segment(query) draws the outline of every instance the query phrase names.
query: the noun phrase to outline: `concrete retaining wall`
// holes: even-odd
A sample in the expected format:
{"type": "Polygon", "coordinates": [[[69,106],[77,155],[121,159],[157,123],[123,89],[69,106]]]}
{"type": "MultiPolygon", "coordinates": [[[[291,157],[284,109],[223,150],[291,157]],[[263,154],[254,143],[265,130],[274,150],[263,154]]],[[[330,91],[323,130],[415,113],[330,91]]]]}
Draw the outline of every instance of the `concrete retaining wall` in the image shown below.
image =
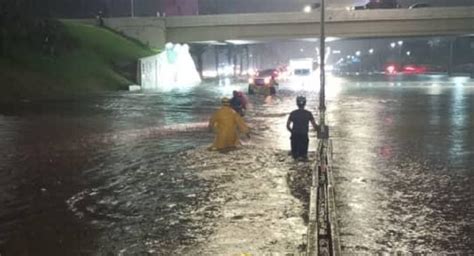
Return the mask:
{"type": "Polygon", "coordinates": [[[126,18],[110,18],[104,19],[106,26],[129,37],[134,38],[145,44],[150,46],[150,47],[162,49],[166,42],[166,32],[165,19],[157,17],[151,18],[126,18]]]}

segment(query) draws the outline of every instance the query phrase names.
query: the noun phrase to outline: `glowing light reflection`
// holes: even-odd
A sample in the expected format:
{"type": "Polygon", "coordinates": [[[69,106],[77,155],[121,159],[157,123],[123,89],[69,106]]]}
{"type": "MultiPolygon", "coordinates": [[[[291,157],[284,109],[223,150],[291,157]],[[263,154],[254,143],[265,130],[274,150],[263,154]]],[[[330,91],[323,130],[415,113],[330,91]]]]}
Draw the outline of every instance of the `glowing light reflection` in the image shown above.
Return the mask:
{"type": "Polygon", "coordinates": [[[467,129],[466,128],[466,120],[467,122],[466,110],[464,92],[463,82],[468,81],[462,77],[452,79],[456,81],[455,83],[451,107],[450,113],[451,121],[451,144],[449,149],[449,153],[452,157],[456,157],[461,151],[466,142],[465,141],[467,129]]]}

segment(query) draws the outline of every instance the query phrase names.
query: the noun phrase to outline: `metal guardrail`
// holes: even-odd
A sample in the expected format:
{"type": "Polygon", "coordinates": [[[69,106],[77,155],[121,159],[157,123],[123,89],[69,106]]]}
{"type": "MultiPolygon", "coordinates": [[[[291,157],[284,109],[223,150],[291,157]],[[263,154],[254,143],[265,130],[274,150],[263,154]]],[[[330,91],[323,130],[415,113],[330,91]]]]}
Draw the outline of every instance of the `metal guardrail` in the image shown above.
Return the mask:
{"type": "Polygon", "coordinates": [[[327,183],[328,217],[330,228],[332,248],[332,255],[336,256],[342,254],[341,247],[338,222],[337,219],[337,215],[335,199],[335,182],[333,174],[332,164],[333,160],[333,147],[332,140],[329,140],[328,151],[329,155],[327,159],[327,183]]]}
{"type": "Polygon", "coordinates": [[[327,255],[336,256],[341,255],[341,250],[338,230],[334,186],[334,179],[332,173],[332,141],[322,138],[319,142],[317,152],[318,154],[316,163],[312,171],[312,183],[310,196],[309,219],[307,234],[306,256],[327,255]]]}

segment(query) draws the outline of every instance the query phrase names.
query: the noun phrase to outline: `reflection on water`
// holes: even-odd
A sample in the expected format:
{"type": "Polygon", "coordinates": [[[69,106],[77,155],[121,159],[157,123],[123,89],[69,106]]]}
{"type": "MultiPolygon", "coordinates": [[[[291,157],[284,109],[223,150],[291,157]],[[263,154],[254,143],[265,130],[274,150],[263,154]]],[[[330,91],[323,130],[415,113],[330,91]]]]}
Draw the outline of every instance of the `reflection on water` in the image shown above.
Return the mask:
{"type": "Polygon", "coordinates": [[[466,81],[463,85],[455,81],[447,83],[436,82],[434,86],[423,86],[375,87],[369,91],[363,87],[356,90],[344,91],[336,102],[337,111],[330,111],[330,121],[333,127],[337,184],[336,189],[343,249],[346,253],[407,252],[432,253],[473,253],[474,249],[473,232],[474,192],[471,185],[474,150],[473,128],[474,124],[471,113],[474,109],[474,83],[466,81]]]}
{"type": "MultiPolygon", "coordinates": [[[[181,153],[195,152],[195,148],[212,142],[212,135],[205,131],[207,118],[219,106],[219,97],[230,96],[234,89],[245,90],[246,84],[224,83],[220,85],[207,84],[185,91],[138,93],[121,93],[64,101],[33,102],[0,106],[0,146],[5,153],[0,155],[0,250],[16,255],[34,252],[42,255],[95,254],[184,253],[183,247],[192,248],[214,230],[209,216],[197,216],[192,212],[208,199],[216,184],[211,184],[183,167],[175,158],[181,153]],[[162,251],[146,251],[151,247],[161,247],[162,251]]],[[[474,81],[467,79],[454,79],[426,76],[407,79],[400,77],[381,78],[373,77],[342,78],[330,77],[328,81],[328,118],[335,148],[336,193],[343,248],[348,254],[385,252],[474,253],[473,211],[474,119],[474,81]]],[[[268,98],[257,95],[250,97],[251,107],[246,118],[252,129],[252,142],[261,146],[281,150],[289,150],[289,134],[285,128],[287,115],[295,108],[295,95],[308,96],[308,108],[317,114],[318,84],[314,84],[314,90],[295,89],[289,84],[282,83],[277,96],[268,98]]],[[[310,150],[314,150],[317,141],[312,138],[310,150]]]]}

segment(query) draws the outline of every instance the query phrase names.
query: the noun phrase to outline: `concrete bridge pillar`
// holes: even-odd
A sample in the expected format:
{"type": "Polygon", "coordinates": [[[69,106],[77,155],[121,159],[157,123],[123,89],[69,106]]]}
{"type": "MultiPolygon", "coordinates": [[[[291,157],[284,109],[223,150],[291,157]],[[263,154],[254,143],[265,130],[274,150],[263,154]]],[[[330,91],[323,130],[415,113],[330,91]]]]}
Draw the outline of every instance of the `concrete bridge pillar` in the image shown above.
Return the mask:
{"type": "Polygon", "coordinates": [[[218,77],[219,69],[219,61],[220,63],[219,56],[219,46],[217,45],[214,46],[215,60],[215,70],[218,77]]]}
{"type": "Polygon", "coordinates": [[[242,47],[240,47],[239,52],[239,62],[240,60],[239,69],[239,74],[241,75],[243,71],[243,62],[244,48],[242,47]]]}
{"type": "Polygon", "coordinates": [[[250,63],[250,59],[249,46],[247,45],[245,46],[246,58],[246,67],[247,73],[250,68],[251,68],[250,63]]]}
{"type": "Polygon", "coordinates": [[[232,53],[233,55],[232,51],[233,52],[232,50],[232,46],[228,45],[227,48],[227,65],[231,65],[232,63],[232,53]]]}
{"type": "Polygon", "coordinates": [[[448,66],[447,71],[448,69],[448,75],[451,76],[453,75],[453,71],[454,57],[454,50],[455,38],[450,38],[449,41],[449,55],[448,66]]]}
{"type": "Polygon", "coordinates": [[[203,78],[203,57],[204,51],[205,53],[208,48],[208,46],[203,44],[191,44],[190,47],[190,52],[191,54],[194,58],[196,62],[196,66],[201,79],[203,78]]]}

